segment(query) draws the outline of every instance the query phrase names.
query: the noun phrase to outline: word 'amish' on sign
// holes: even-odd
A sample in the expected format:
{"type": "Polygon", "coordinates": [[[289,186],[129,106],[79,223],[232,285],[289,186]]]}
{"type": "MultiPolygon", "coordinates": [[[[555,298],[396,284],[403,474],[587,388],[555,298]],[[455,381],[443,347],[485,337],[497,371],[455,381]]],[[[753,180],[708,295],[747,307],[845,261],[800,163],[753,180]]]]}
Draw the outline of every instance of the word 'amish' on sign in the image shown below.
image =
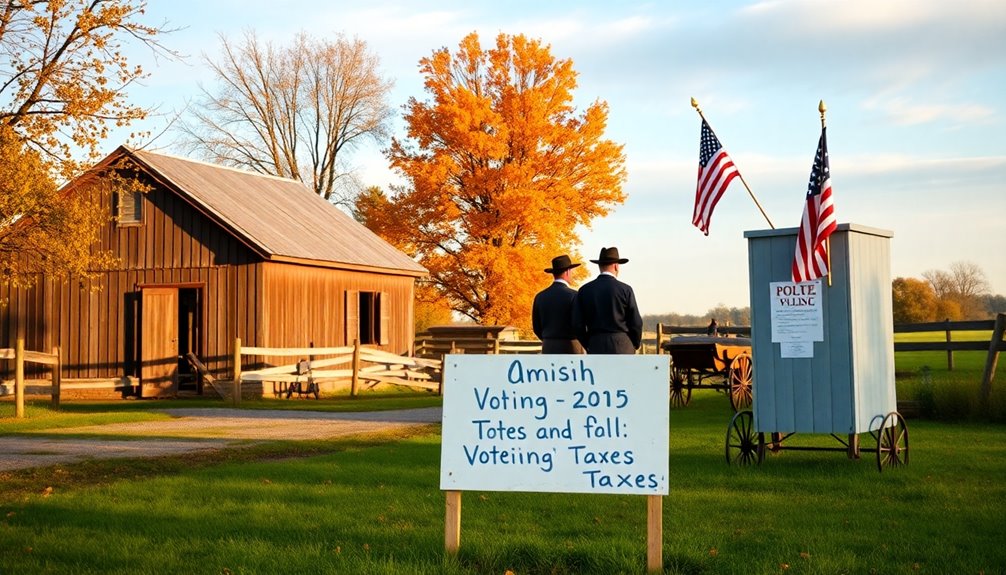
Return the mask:
{"type": "Polygon", "coordinates": [[[603,493],[659,495],[668,493],[668,363],[666,357],[639,355],[520,355],[449,355],[445,358],[441,474],[441,489],[452,491],[468,490],[603,493]]]}

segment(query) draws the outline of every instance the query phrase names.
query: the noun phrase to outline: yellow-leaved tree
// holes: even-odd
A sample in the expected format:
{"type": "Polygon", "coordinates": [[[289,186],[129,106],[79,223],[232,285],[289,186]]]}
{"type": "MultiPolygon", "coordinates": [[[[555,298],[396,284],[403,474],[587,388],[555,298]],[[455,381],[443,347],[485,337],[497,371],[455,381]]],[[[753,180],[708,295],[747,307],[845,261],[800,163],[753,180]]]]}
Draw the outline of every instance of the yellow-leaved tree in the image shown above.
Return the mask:
{"type": "Polygon", "coordinates": [[[392,189],[392,194],[368,193],[357,202],[357,217],[384,238],[418,259],[430,272],[429,287],[459,313],[483,325],[513,325],[530,332],[530,310],[534,295],[551,281],[543,271],[553,257],[564,252],[578,259],[579,241],[576,226],[586,226],[625,198],[622,188],[625,176],[623,147],[604,138],[608,111],[606,103],[597,100],[579,114],[573,105],[573,91],[577,86],[572,60],[555,59],[548,46],[522,35],[497,35],[495,47],[483,48],[474,32],[463,39],[455,53],[442,48],[419,62],[430,101],[411,98],[406,105],[407,138],[394,139],[386,154],[392,166],[408,183],[392,189]]]}
{"type": "Polygon", "coordinates": [[[127,88],[148,75],[141,67],[130,63],[124,51],[125,42],[139,42],[159,54],[172,58],[177,55],[160,45],[158,36],[170,30],[141,22],[146,3],[134,0],[39,0],[0,3],[0,123],[13,129],[27,145],[43,154],[43,160],[57,169],[59,176],[68,179],[78,173],[79,165],[72,159],[83,152],[84,160],[94,160],[99,154],[99,145],[108,134],[108,126],[125,126],[146,116],[147,110],[126,100],[127,88]]]}
{"type": "Polygon", "coordinates": [[[113,262],[111,254],[90,249],[97,240],[101,225],[108,220],[108,214],[98,209],[100,194],[61,194],[49,176],[48,169],[39,152],[25,146],[9,127],[0,125],[0,281],[24,287],[34,284],[43,273],[53,277],[74,276],[81,280],[89,279],[113,262]]]}
{"type": "MultiPolygon", "coordinates": [[[[160,45],[158,36],[170,30],[142,22],[146,3],[136,0],[38,0],[0,3],[0,280],[19,286],[31,285],[43,271],[54,277],[75,277],[84,281],[112,263],[109,254],[91,250],[100,228],[111,217],[97,208],[97,198],[58,193],[56,180],[66,181],[80,173],[82,166],[98,157],[109,127],[122,127],[146,116],[148,110],[127,100],[127,88],[148,75],[139,66],[131,64],[124,51],[126,43],[139,43],[159,54],[173,59],[177,55],[160,45]]],[[[96,188],[107,191],[125,182],[112,172],[108,180],[96,188]]]]}

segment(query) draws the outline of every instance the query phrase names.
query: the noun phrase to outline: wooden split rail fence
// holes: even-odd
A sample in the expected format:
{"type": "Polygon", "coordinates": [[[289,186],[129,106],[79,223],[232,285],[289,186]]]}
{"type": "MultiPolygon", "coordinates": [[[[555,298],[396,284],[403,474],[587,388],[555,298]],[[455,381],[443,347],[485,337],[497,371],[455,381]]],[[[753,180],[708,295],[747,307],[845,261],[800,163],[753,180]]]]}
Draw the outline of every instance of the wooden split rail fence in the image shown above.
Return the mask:
{"type": "MultiPolygon", "coordinates": [[[[919,342],[894,342],[894,352],[946,351],[948,370],[954,370],[954,351],[988,351],[981,384],[981,394],[983,401],[988,401],[997,365],[999,353],[1006,350],[1006,314],[1000,313],[992,320],[960,321],[950,321],[907,324],[895,324],[892,329],[896,333],[945,332],[945,341],[919,342]],[[978,340],[954,341],[952,336],[953,332],[980,331],[991,330],[992,334],[990,340],[978,340]]],[[[656,353],[661,353],[661,343],[675,334],[706,334],[706,327],[683,327],[658,324],[655,341],[656,353]]],[[[718,327],[719,334],[750,336],[750,327],[746,326],[718,327]]]]}
{"type": "MultiPolygon", "coordinates": [[[[58,408],[60,401],[60,378],[61,368],[59,348],[54,346],[51,353],[27,350],[24,349],[24,339],[18,338],[16,342],[16,347],[12,349],[8,348],[0,348],[0,359],[15,361],[14,393],[15,397],[15,418],[25,418],[25,363],[34,363],[53,366],[51,370],[51,395],[53,408],[58,408]]],[[[6,395],[7,383],[0,383],[0,387],[4,388],[2,395],[6,395]]]]}
{"type": "Polygon", "coordinates": [[[506,340],[501,340],[493,338],[443,338],[421,337],[415,340],[415,355],[418,357],[442,359],[445,354],[536,354],[541,353],[542,345],[540,341],[506,340]]]}
{"type": "MultiPolygon", "coordinates": [[[[239,337],[234,344],[234,375],[230,392],[232,402],[236,404],[240,401],[241,382],[269,382],[288,385],[304,383],[309,380],[316,384],[327,383],[349,383],[351,396],[356,396],[361,386],[371,387],[383,383],[441,392],[440,374],[442,362],[436,359],[404,356],[360,345],[358,341],[352,346],[324,348],[286,348],[242,347],[239,337]],[[328,356],[321,359],[309,359],[305,365],[299,361],[292,363],[248,371],[242,370],[243,356],[281,356],[305,357],[328,356]]],[[[221,387],[213,385],[219,391],[221,387]]]]}

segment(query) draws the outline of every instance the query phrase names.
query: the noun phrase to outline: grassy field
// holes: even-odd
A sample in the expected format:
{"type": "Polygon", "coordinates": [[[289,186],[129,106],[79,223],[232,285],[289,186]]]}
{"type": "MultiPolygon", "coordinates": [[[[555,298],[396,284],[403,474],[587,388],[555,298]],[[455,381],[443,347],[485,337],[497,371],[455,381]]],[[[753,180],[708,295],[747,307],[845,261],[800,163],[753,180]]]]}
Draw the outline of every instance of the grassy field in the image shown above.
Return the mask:
{"type": "MultiPolygon", "coordinates": [[[[71,466],[0,474],[0,573],[184,573],[505,574],[584,574],[643,573],[645,569],[645,498],[633,496],[466,492],[463,497],[462,544],[458,557],[446,558],[443,552],[444,498],[439,488],[439,433],[316,443],[280,442],[196,457],[129,461],[97,461],[71,466]]],[[[726,466],[723,442],[731,411],[725,396],[700,389],[689,406],[672,410],[670,430],[670,494],[664,501],[664,572],[677,574],[762,573],[934,573],[1002,573],[1006,565],[1006,481],[1006,425],[909,421],[911,463],[908,468],[878,473],[870,454],[851,462],[842,453],[784,451],[749,469],[726,466]]],[[[52,425],[62,425],[60,418],[96,417],[82,411],[46,416],[52,425]]],[[[833,445],[831,438],[809,434],[801,444],[833,445]]],[[[136,416],[156,416],[148,408],[136,416]]],[[[4,433],[26,432],[4,426],[4,433]]]]}

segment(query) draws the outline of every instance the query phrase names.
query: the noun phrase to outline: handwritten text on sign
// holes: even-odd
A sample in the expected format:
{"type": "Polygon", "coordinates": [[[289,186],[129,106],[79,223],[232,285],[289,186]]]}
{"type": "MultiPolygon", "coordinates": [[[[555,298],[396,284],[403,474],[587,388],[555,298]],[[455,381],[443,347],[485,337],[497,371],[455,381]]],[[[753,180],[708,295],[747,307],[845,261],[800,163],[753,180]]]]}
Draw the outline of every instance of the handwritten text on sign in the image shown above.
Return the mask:
{"type": "Polygon", "coordinates": [[[668,361],[666,355],[447,355],[444,364],[441,490],[468,490],[645,494],[668,494],[668,361]]]}

